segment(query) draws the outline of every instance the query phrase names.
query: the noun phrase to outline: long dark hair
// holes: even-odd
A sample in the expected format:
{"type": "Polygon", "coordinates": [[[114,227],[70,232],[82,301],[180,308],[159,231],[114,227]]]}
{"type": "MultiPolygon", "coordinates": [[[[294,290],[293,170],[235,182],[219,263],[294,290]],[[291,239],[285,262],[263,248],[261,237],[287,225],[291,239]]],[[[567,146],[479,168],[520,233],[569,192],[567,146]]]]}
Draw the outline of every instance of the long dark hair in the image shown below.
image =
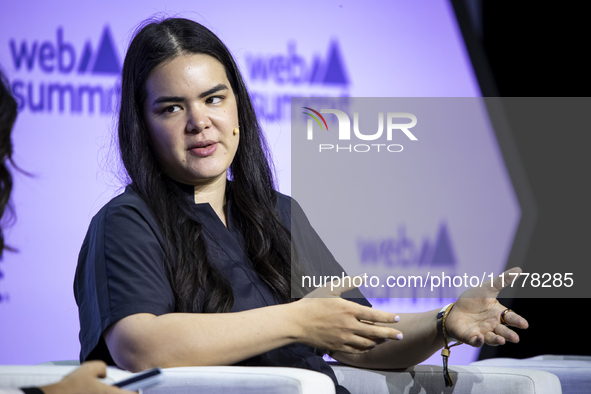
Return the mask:
{"type": "Polygon", "coordinates": [[[119,144],[123,163],[131,182],[131,187],[151,208],[169,245],[165,253],[167,274],[175,295],[177,312],[229,312],[234,301],[231,285],[210,263],[205,242],[201,236],[202,228],[192,213],[190,203],[179,186],[164,174],[151,147],[144,115],[144,104],[147,95],[145,85],[151,71],[160,64],[183,54],[206,54],[216,59],[223,65],[237,101],[241,137],[237,151],[230,168],[231,177],[232,211],[233,224],[239,228],[244,236],[246,251],[258,275],[269,287],[277,302],[288,302],[290,297],[290,249],[289,230],[281,223],[278,212],[273,175],[269,162],[268,148],[240,72],[227,48],[210,30],[190,19],[172,18],[146,24],[138,30],[130,45],[123,65],[121,100],[118,130],[119,144]]]}
{"type": "MultiPolygon", "coordinates": [[[[15,168],[12,158],[12,152],[13,150],[11,136],[11,131],[17,116],[17,104],[11,92],[8,82],[0,71],[0,218],[3,218],[3,222],[7,221],[4,214],[7,209],[11,213],[12,208],[9,203],[13,184],[12,176],[6,165],[10,162],[15,168]]],[[[13,249],[5,245],[2,229],[0,227],[0,257],[5,247],[8,251],[13,249]]]]}

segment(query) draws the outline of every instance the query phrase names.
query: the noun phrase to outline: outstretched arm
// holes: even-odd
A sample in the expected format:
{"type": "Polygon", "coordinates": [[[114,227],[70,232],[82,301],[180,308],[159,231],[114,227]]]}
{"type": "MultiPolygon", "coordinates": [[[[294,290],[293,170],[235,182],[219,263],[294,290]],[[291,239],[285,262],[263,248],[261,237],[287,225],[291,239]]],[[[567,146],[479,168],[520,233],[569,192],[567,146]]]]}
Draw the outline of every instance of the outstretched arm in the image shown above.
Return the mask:
{"type": "MultiPolygon", "coordinates": [[[[507,326],[524,329],[528,327],[527,321],[516,313],[510,312],[505,315],[506,326],[501,323],[500,316],[506,308],[495,299],[504,286],[511,282],[511,274],[520,273],[522,269],[514,268],[504,272],[504,283],[500,276],[491,281],[484,283],[482,287],[470,289],[463,293],[454,305],[447,319],[446,328],[448,336],[475,347],[480,347],[485,343],[492,346],[503,345],[507,341],[516,343],[520,340],[518,334],[507,326]]],[[[412,314],[400,314],[400,321],[394,326],[403,333],[403,340],[389,341],[364,354],[348,354],[340,352],[333,352],[332,357],[341,362],[352,365],[367,368],[386,369],[405,368],[422,362],[444,346],[443,334],[437,329],[437,321],[436,317],[439,309],[427,312],[412,314]]]]}
{"type": "Polygon", "coordinates": [[[196,314],[172,313],[159,316],[148,314],[136,314],[125,317],[114,324],[105,332],[105,338],[110,352],[117,365],[128,370],[137,371],[153,367],[198,366],[211,365],[230,365],[276,348],[297,342],[324,349],[355,353],[364,352],[389,338],[395,338],[399,331],[389,327],[382,327],[377,323],[394,323],[394,314],[377,310],[340,298],[340,293],[351,289],[342,286],[320,298],[308,297],[292,303],[272,306],[234,313],[196,314]],[[374,323],[367,324],[360,321],[374,323]]]}

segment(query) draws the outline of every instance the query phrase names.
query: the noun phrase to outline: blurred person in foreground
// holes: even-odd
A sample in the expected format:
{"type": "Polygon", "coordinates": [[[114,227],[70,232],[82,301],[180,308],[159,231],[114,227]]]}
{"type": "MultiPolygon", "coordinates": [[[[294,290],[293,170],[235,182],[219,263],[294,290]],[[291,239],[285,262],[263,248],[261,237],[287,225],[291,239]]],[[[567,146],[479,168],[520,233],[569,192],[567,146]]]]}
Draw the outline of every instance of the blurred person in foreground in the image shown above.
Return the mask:
{"type": "MultiPolygon", "coordinates": [[[[121,394],[130,392],[116,387],[103,384],[97,378],[106,378],[106,364],[101,361],[86,362],[70,374],[57,383],[41,387],[32,387],[17,389],[10,389],[0,388],[0,394],[121,394]]],[[[0,218],[6,223],[5,211],[10,211],[9,202],[13,184],[11,174],[7,166],[15,167],[12,158],[12,147],[11,132],[17,116],[17,104],[12,94],[7,80],[0,70],[0,218]]],[[[4,233],[0,227],[0,257],[4,251],[12,249],[5,244],[4,233]]]]}

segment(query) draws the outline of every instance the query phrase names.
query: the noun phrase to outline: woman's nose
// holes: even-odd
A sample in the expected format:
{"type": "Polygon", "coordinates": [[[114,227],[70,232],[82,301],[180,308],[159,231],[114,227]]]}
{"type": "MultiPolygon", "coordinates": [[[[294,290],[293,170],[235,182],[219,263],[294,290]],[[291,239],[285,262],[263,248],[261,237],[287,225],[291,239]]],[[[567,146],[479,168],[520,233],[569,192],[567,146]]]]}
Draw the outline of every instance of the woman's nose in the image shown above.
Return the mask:
{"type": "Polygon", "coordinates": [[[199,133],[211,126],[211,120],[208,115],[206,111],[195,109],[191,109],[188,113],[187,123],[186,130],[189,133],[199,133]]]}

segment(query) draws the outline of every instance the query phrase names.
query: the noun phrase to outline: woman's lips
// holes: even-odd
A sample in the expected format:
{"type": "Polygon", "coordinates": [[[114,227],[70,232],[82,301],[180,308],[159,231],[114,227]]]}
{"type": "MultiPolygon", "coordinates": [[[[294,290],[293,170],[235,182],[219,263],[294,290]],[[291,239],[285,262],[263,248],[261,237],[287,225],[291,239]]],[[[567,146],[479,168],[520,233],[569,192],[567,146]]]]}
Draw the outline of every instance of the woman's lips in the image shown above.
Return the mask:
{"type": "Polygon", "coordinates": [[[209,156],[213,154],[217,148],[217,143],[213,142],[207,145],[192,147],[189,151],[196,155],[201,157],[205,157],[209,156]]]}

